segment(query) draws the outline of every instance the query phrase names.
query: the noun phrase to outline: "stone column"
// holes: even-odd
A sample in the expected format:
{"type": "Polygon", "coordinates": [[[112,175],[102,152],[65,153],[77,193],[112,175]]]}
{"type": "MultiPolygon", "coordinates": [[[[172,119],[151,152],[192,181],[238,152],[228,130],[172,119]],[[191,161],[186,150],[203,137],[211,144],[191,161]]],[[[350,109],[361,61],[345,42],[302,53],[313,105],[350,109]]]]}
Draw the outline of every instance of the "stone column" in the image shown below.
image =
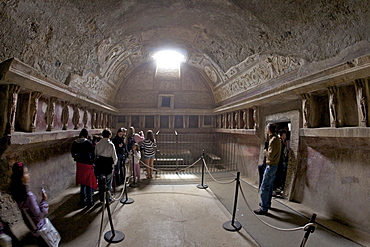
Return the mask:
{"type": "Polygon", "coordinates": [[[310,119],[310,110],[311,112],[310,99],[311,95],[307,93],[305,93],[301,95],[302,99],[302,107],[303,123],[303,127],[305,128],[309,128],[311,126],[310,119]]]}
{"type": "Polygon", "coordinates": [[[188,115],[184,115],[183,118],[184,124],[184,128],[189,128],[189,116],[188,115]]]}
{"type": "Polygon", "coordinates": [[[358,114],[358,118],[359,126],[362,127],[366,127],[367,125],[367,101],[365,89],[365,80],[363,79],[358,79],[353,83],[355,84],[356,94],[357,108],[358,114]]]}
{"type": "Polygon", "coordinates": [[[154,118],[154,128],[156,129],[160,128],[160,116],[159,115],[155,115],[154,118]]]}
{"type": "Polygon", "coordinates": [[[329,98],[329,102],[330,120],[330,126],[334,128],[337,127],[338,123],[338,92],[337,87],[333,86],[328,88],[329,94],[328,93],[329,98]]]}
{"type": "Polygon", "coordinates": [[[171,115],[169,117],[169,127],[170,129],[174,128],[174,117],[175,116],[171,115]]]}
{"type": "Polygon", "coordinates": [[[59,99],[56,97],[50,97],[48,100],[47,104],[46,115],[46,125],[47,123],[46,131],[50,131],[54,128],[54,124],[55,108],[56,101],[59,99]]]}
{"type": "Polygon", "coordinates": [[[69,101],[65,101],[64,104],[62,111],[61,118],[62,126],[62,130],[67,130],[68,126],[69,116],[69,106],[70,102],[69,101]]]}
{"type": "MultiPolygon", "coordinates": [[[[139,126],[137,126],[138,130],[143,129],[145,126],[145,116],[141,115],[139,117],[139,126]]],[[[174,117],[172,118],[174,119],[174,117]]],[[[172,122],[173,123],[174,120],[172,122]]],[[[171,124],[171,120],[170,123],[171,124]]]]}

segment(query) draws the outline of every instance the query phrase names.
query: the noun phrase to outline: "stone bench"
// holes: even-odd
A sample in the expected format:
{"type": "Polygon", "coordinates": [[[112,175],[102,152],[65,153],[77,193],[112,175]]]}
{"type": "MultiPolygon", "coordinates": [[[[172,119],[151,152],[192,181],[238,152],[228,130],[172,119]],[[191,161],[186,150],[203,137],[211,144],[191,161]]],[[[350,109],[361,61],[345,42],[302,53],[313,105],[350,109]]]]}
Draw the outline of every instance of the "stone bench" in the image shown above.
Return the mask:
{"type": "Polygon", "coordinates": [[[212,153],[205,153],[205,155],[206,159],[210,161],[211,164],[213,164],[213,163],[221,161],[221,157],[218,156],[212,153]]]}

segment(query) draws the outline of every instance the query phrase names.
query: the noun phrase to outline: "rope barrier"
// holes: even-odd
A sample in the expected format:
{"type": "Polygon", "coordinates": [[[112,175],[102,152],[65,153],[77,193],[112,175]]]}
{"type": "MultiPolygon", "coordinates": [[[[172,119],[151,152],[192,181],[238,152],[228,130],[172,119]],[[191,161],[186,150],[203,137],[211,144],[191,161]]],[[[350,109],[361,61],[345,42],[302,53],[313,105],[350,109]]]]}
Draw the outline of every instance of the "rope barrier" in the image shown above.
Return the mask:
{"type": "Polygon", "coordinates": [[[207,165],[206,166],[206,162],[202,156],[200,159],[203,159],[205,167],[207,171],[207,172],[214,181],[220,184],[229,184],[235,181],[235,177],[233,180],[227,182],[223,182],[219,181],[213,177],[213,176],[210,172],[207,165]]]}
{"type": "Polygon", "coordinates": [[[111,198],[115,201],[118,201],[122,199],[123,197],[123,195],[127,188],[127,184],[129,184],[130,179],[132,176],[128,177],[127,176],[125,180],[124,186],[119,197],[117,198],[114,197],[114,194],[113,196],[110,190],[108,190],[108,193],[110,197],[111,198]]]}
{"type": "MultiPolygon", "coordinates": [[[[183,171],[192,167],[196,165],[196,163],[198,163],[201,158],[202,157],[198,158],[198,160],[197,160],[190,165],[184,168],[180,169],[179,169],[173,170],[177,172],[179,171],[183,171]]],[[[155,171],[163,172],[167,172],[167,171],[159,169],[152,167],[150,167],[144,163],[144,162],[140,160],[140,164],[142,164],[146,167],[155,171]]]]}
{"type": "Polygon", "coordinates": [[[297,231],[302,230],[307,231],[308,228],[311,227],[317,228],[317,224],[313,223],[309,223],[305,225],[300,227],[287,229],[274,226],[266,222],[259,217],[253,213],[253,211],[250,206],[246,199],[244,192],[241,185],[239,185],[242,196],[248,208],[257,219],[264,224],[276,230],[283,231],[297,231]]]}

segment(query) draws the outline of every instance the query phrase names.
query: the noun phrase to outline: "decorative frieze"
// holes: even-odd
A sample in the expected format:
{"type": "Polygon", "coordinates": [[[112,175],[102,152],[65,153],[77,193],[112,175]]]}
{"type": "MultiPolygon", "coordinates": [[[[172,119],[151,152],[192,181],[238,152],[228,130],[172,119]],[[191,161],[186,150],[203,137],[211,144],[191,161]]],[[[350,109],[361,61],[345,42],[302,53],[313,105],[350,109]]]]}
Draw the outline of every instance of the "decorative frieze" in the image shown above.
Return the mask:
{"type": "Polygon", "coordinates": [[[251,67],[246,68],[233,78],[217,89],[215,91],[215,100],[217,103],[244,92],[278,77],[291,72],[296,71],[301,67],[303,62],[295,59],[291,57],[284,57],[276,55],[274,56],[265,56],[253,59],[260,61],[257,63],[250,62],[251,67]]]}

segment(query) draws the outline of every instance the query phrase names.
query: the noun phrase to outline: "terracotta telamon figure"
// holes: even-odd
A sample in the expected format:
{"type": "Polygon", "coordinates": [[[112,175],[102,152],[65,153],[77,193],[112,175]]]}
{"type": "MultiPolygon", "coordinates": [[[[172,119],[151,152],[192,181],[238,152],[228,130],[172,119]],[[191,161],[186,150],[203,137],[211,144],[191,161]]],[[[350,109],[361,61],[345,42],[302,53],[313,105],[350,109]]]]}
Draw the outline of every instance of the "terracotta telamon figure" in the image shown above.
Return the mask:
{"type": "Polygon", "coordinates": [[[239,126],[239,112],[238,111],[234,113],[234,127],[236,130],[239,126]]]}
{"type": "Polygon", "coordinates": [[[335,87],[330,87],[328,88],[329,92],[329,103],[331,119],[331,125],[332,127],[336,127],[337,119],[337,88],[335,87]]]}
{"type": "Polygon", "coordinates": [[[14,130],[14,126],[16,111],[18,98],[18,94],[20,90],[20,86],[18,85],[9,85],[9,89],[8,93],[9,97],[8,104],[8,120],[10,125],[11,131],[12,133],[14,130]]]}
{"type": "Polygon", "coordinates": [[[30,116],[31,120],[30,125],[30,129],[33,133],[35,131],[36,125],[36,120],[38,105],[38,101],[41,96],[41,92],[32,92],[30,96],[31,97],[30,106],[30,116]]]}
{"type": "Polygon", "coordinates": [[[247,110],[243,110],[243,119],[242,117],[243,121],[243,125],[244,123],[243,128],[246,129],[247,129],[247,110]]]}
{"type": "Polygon", "coordinates": [[[80,121],[80,115],[78,106],[74,106],[74,108],[72,120],[74,127],[75,130],[78,129],[79,119],[80,121]]]}
{"type": "Polygon", "coordinates": [[[306,93],[301,95],[302,99],[303,117],[303,125],[305,128],[309,127],[309,123],[310,107],[310,103],[309,101],[310,95],[306,93]]]}
{"type": "Polygon", "coordinates": [[[61,120],[63,127],[62,125],[62,130],[67,130],[67,128],[69,117],[69,107],[68,109],[69,102],[65,102],[65,104],[62,111],[61,120]]]}
{"type": "Polygon", "coordinates": [[[51,131],[53,128],[55,112],[55,104],[58,98],[54,97],[49,98],[49,99],[46,111],[46,117],[45,115],[47,126],[46,130],[49,131],[51,131]]]}

